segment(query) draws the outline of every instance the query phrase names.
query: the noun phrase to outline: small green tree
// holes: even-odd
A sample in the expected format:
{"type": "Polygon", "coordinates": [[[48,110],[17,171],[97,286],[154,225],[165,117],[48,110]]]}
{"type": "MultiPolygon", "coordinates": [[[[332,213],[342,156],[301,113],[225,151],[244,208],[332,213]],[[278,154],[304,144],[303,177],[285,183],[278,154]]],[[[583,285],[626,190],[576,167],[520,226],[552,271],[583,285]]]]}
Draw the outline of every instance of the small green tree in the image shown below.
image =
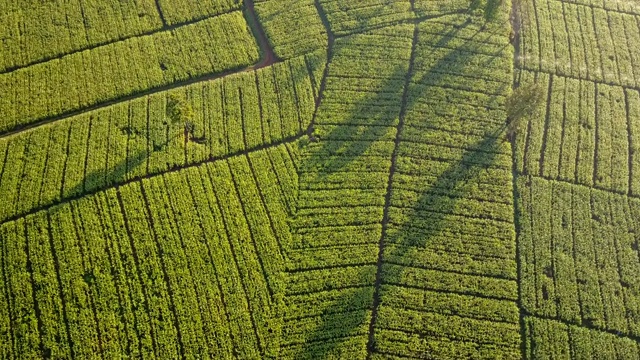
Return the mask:
{"type": "Polygon", "coordinates": [[[167,132],[169,131],[169,127],[173,127],[178,126],[183,129],[185,140],[185,145],[189,140],[189,135],[194,129],[193,119],[194,115],[191,104],[182,97],[175,94],[170,94],[167,101],[166,114],[169,120],[167,132]]]}
{"type": "Polygon", "coordinates": [[[507,100],[506,104],[507,118],[507,136],[512,139],[520,132],[521,132],[526,123],[525,119],[533,115],[535,112],[543,102],[545,97],[544,90],[538,83],[533,83],[528,85],[522,86],[513,91],[507,100]]]}

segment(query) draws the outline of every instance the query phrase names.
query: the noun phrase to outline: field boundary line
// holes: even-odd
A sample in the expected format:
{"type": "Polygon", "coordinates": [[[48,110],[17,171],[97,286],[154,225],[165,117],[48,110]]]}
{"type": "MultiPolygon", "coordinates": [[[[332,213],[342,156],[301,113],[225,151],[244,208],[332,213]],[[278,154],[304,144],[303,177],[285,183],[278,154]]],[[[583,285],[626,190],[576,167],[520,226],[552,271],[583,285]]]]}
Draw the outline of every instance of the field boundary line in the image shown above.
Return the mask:
{"type": "Polygon", "coordinates": [[[155,3],[158,14],[165,28],[167,26],[167,22],[164,15],[162,8],[160,4],[160,0],[155,0],[155,3]]]}
{"type": "Polygon", "coordinates": [[[595,133],[594,137],[595,141],[594,145],[593,168],[592,187],[597,187],[598,181],[598,161],[599,151],[600,127],[599,114],[600,110],[599,108],[598,93],[599,95],[598,86],[597,82],[594,86],[594,99],[593,97],[594,105],[594,133],[595,133]]]}
{"type": "MultiPolygon", "coordinates": [[[[573,179],[579,179],[580,173],[579,168],[580,170],[580,163],[581,157],[578,155],[582,152],[580,150],[584,140],[582,131],[578,131],[576,138],[575,144],[576,148],[576,155],[575,160],[573,165],[574,167],[573,179]]],[[[578,105],[578,119],[581,109],[581,105],[583,101],[583,92],[582,90],[583,86],[581,82],[578,82],[578,93],[577,97],[578,105]]],[[[626,90],[625,92],[625,98],[626,96],[626,90]]]]}
{"type": "MultiPolygon", "coordinates": [[[[79,192],[85,192],[86,190],[87,179],[88,177],[87,171],[91,146],[92,135],[92,130],[93,126],[92,125],[94,122],[94,118],[90,117],[87,127],[88,129],[87,133],[86,142],[84,146],[84,150],[83,173],[81,191],[79,192]]],[[[107,140],[108,142],[108,137],[107,140]]],[[[107,153],[108,155],[108,150],[107,153]]],[[[63,191],[64,193],[64,188],[63,191]]]]}
{"type": "MultiPolygon", "coordinates": [[[[516,273],[518,320],[520,340],[520,351],[522,359],[526,359],[527,340],[526,333],[525,311],[523,306],[522,281],[522,268],[520,248],[520,216],[521,212],[520,205],[520,193],[516,183],[519,175],[517,166],[518,162],[517,144],[517,134],[509,137],[511,148],[511,176],[514,236],[516,273]]],[[[522,72],[518,65],[521,49],[521,33],[524,22],[522,18],[522,2],[519,0],[511,0],[510,26],[513,37],[511,43],[514,49],[513,56],[513,67],[514,71],[513,75],[512,92],[520,87],[522,72]]],[[[528,119],[527,124],[526,133],[524,136],[524,145],[521,167],[526,170],[527,161],[530,157],[528,150],[531,139],[532,121],[528,119]]]]}
{"type": "Polygon", "coordinates": [[[542,140],[542,145],[540,153],[538,171],[538,176],[544,176],[544,168],[546,148],[547,143],[550,124],[551,110],[552,93],[553,85],[553,75],[549,75],[548,84],[546,103],[544,130],[542,140]]]}
{"type": "Polygon", "coordinates": [[[630,114],[629,95],[627,89],[623,89],[624,94],[625,106],[625,112],[626,118],[628,149],[627,147],[628,167],[629,176],[628,179],[628,188],[627,192],[629,196],[633,196],[633,156],[634,158],[633,150],[632,127],[632,120],[630,114]]]}

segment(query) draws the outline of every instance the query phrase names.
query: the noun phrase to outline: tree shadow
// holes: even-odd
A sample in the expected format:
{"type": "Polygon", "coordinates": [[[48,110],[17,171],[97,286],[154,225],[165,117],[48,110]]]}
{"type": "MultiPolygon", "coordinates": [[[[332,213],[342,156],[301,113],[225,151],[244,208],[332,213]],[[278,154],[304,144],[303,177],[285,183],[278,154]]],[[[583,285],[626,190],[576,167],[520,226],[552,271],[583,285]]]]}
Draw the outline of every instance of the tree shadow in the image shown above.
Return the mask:
{"type": "MultiPolygon", "coordinates": [[[[495,132],[495,136],[488,136],[473,146],[474,150],[467,150],[459,161],[451,164],[419,198],[412,207],[411,213],[402,224],[392,224],[398,227],[392,236],[386,236],[383,240],[384,244],[394,244],[393,257],[408,255],[412,249],[426,247],[432,239],[437,237],[448,225],[447,218],[455,208],[458,200],[468,194],[465,185],[472,183],[483,170],[490,168],[498,152],[500,140],[499,135],[505,127],[495,132]],[[428,219],[428,227],[420,228],[419,224],[423,224],[428,219]],[[429,212],[429,218],[425,220],[423,211],[429,212]],[[415,233],[419,229],[420,237],[410,236],[415,233]],[[448,191],[447,196],[443,196],[443,191],[448,191]]],[[[301,358],[306,359],[324,359],[341,343],[329,343],[319,347],[318,343],[326,340],[327,335],[340,328],[342,334],[351,334],[358,331],[364,324],[370,321],[369,308],[365,309],[358,307],[363,302],[356,300],[364,297],[371,299],[371,287],[363,287],[357,291],[341,297],[335,301],[332,307],[343,310],[347,308],[350,312],[327,314],[323,316],[322,323],[307,340],[308,345],[305,349],[301,358]],[[351,315],[348,319],[344,315],[351,315]]],[[[382,282],[376,286],[390,283],[401,284],[402,272],[390,274],[384,274],[382,282]]],[[[369,279],[368,274],[364,268],[361,273],[362,279],[369,279]]],[[[390,254],[384,252],[385,257],[390,254]]]]}
{"type": "MultiPolygon", "coordinates": [[[[428,95],[428,91],[445,81],[448,74],[463,74],[468,61],[475,55],[473,48],[475,35],[463,42],[462,46],[450,46],[450,42],[456,38],[459,32],[469,28],[476,19],[469,18],[466,23],[454,25],[429,47],[448,50],[447,54],[441,58],[419,78],[412,78],[407,82],[405,78],[416,74],[407,74],[405,66],[394,69],[391,76],[383,83],[377,94],[354,105],[345,118],[351,119],[350,124],[336,126],[329,132],[315,139],[317,143],[306,145],[311,154],[304,160],[319,172],[311,181],[322,181],[333,173],[345,171],[351,162],[366,154],[376,141],[384,140],[380,128],[397,125],[393,120],[417,106],[419,100],[428,95]],[[403,107],[390,118],[387,113],[381,112],[365,119],[360,115],[369,113],[372,107],[384,100],[383,94],[398,91],[398,77],[409,87],[402,101],[403,107]],[[361,141],[348,141],[348,139],[366,139],[361,141]],[[364,125],[364,129],[351,125],[364,125]],[[335,141],[331,139],[345,139],[345,141],[335,141]]],[[[487,130],[477,143],[461,146],[462,157],[452,163],[439,175],[431,186],[419,196],[409,215],[402,224],[393,224],[398,227],[394,236],[383,234],[382,245],[393,243],[399,245],[393,256],[407,255],[411,248],[423,247],[447,226],[446,217],[455,209],[458,198],[464,198],[468,190],[465,185],[473,181],[485,169],[491,167],[499,153],[501,137],[507,125],[487,130]],[[417,240],[408,234],[416,228],[412,225],[425,222],[423,210],[439,209],[428,218],[429,229],[417,240]],[[443,190],[447,192],[447,196],[443,196],[443,190]]],[[[325,359],[341,345],[345,345],[351,335],[361,336],[361,330],[371,319],[371,311],[377,312],[371,301],[363,308],[361,298],[372,298],[372,286],[363,286],[336,299],[331,307],[343,311],[323,315],[319,326],[308,336],[300,358],[307,359],[325,359]],[[330,337],[339,329],[340,337],[330,337]]],[[[361,285],[371,284],[370,275],[366,270],[361,270],[361,285]]],[[[375,295],[381,285],[394,279],[385,274],[381,282],[375,284],[375,295]]],[[[375,343],[369,343],[369,355],[375,348],[375,343]]],[[[499,95],[489,96],[489,102],[494,102],[499,95]]],[[[429,128],[429,118],[420,124],[429,128]]],[[[401,138],[396,140],[396,149],[403,142],[401,138]]],[[[476,35],[480,35],[484,27],[478,27],[476,35]]],[[[503,91],[511,85],[505,83],[503,91]]],[[[390,178],[393,184],[393,169],[390,178]]],[[[386,219],[381,219],[384,228],[386,219]]],[[[489,1],[489,11],[491,4],[495,1],[489,1]]],[[[501,51],[493,56],[498,57],[501,51]]],[[[403,274],[393,274],[397,277],[403,274]]]]}
{"type": "MultiPolygon", "coordinates": [[[[313,164],[324,164],[335,172],[339,172],[348,165],[342,161],[327,161],[326,154],[348,155],[355,158],[364,154],[375,141],[381,140],[380,127],[396,126],[399,109],[393,113],[378,112],[371,116],[363,118],[361,114],[370,114],[371,107],[377,107],[389,99],[384,96],[398,91],[398,87],[402,87],[407,75],[406,68],[398,65],[373,96],[362,100],[352,106],[348,111],[349,115],[342,118],[352,120],[347,123],[336,123],[334,128],[326,134],[318,135],[314,132],[310,142],[314,143],[311,157],[307,161],[313,164]],[[344,141],[321,141],[324,139],[344,139],[344,141]],[[360,141],[353,141],[349,139],[364,139],[360,141]],[[366,127],[364,131],[357,126],[366,127]]],[[[427,94],[427,89],[438,85],[426,85],[422,90],[413,84],[440,84],[446,76],[464,73],[467,60],[471,59],[475,54],[472,46],[475,36],[482,34],[482,29],[478,30],[475,35],[465,41],[464,45],[453,48],[447,45],[456,38],[457,34],[471,25],[474,21],[470,15],[466,23],[460,24],[454,24],[448,32],[441,35],[437,42],[429,46],[433,48],[447,48],[450,53],[438,60],[436,64],[419,79],[411,79],[410,84],[410,92],[405,101],[405,109],[410,109],[414,107],[417,101],[427,94]]],[[[492,93],[488,102],[493,102],[498,96],[492,93]]],[[[323,175],[319,172],[317,180],[322,180],[323,175]]],[[[505,84],[500,90],[508,88],[510,84],[505,84]]],[[[329,54],[330,58],[329,63],[331,65],[333,54],[329,54]]],[[[492,2],[501,0],[488,0],[492,2]]],[[[506,44],[504,49],[510,45],[506,44]]]]}
{"type": "Polygon", "coordinates": [[[65,203],[71,199],[88,195],[105,189],[112,186],[121,185],[142,177],[155,174],[145,172],[146,175],[141,175],[131,176],[133,169],[147,163],[148,159],[155,153],[165,151],[174,138],[168,137],[160,143],[156,142],[155,140],[151,141],[149,149],[139,150],[132,154],[127,154],[112,167],[105,163],[105,167],[94,171],[84,176],[83,180],[72,187],[67,193],[73,195],[63,197],[65,203]]]}
{"type": "MultiPolygon", "coordinates": [[[[377,284],[379,288],[386,284],[404,284],[403,278],[404,270],[396,271],[385,271],[384,268],[388,258],[406,258],[409,265],[414,257],[413,251],[426,248],[443,235],[443,231],[448,231],[451,224],[450,218],[455,212],[458,201],[467,197],[482,171],[491,168],[497,156],[500,152],[501,135],[506,127],[502,127],[464,151],[462,158],[458,161],[451,163],[448,168],[437,176],[435,182],[428,187],[412,205],[405,219],[390,219],[387,227],[394,227],[394,231],[390,234],[386,232],[383,242],[383,246],[393,245],[391,249],[385,248],[382,256],[381,267],[381,283],[377,284]]],[[[377,349],[375,341],[376,323],[372,323],[373,329],[371,351],[377,349]]],[[[379,299],[378,308],[384,304],[384,300],[379,299]]],[[[491,219],[489,214],[485,219],[491,219]]],[[[375,295],[380,297],[379,293],[375,295]]]]}

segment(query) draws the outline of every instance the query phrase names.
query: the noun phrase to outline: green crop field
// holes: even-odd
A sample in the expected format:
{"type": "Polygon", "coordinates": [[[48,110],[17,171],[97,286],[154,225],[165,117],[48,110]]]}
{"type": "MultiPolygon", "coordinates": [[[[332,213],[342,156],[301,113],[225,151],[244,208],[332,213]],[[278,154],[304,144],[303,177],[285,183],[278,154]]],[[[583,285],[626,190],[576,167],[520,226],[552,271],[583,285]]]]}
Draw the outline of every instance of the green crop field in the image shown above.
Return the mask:
{"type": "Polygon", "coordinates": [[[591,359],[640,360],[640,0],[0,0],[0,360],[45,359],[591,359]]]}

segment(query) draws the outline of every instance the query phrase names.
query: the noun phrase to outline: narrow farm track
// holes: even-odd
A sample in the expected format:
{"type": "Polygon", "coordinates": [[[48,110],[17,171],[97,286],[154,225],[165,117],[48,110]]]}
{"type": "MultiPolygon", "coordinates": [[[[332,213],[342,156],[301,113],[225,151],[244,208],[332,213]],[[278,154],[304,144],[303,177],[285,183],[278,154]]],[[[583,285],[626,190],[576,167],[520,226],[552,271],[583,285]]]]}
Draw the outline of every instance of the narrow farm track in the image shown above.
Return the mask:
{"type": "MultiPolygon", "coordinates": [[[[519,229],[520,229],[519,216],[520,212],[518,199],[517,184],[516,180],[518,175],[516,165],[516,148],[515,137],[510,137],[511,148],[512,152],[512,197],[514,204],[513,220],[515,229],[516,251],[517,282],[521,283],[522,266],[520,258],[520,247],[518,242],[520,238],[519,229]]],[[[514,60],[513,58],[514,69],[517,69],[517,60],[520,55],[520,36],[522,21],[518,6],[519,2],[514,0],[512,3],[510,18],[512,44],[514,48],[514,60]]],[[[518,285],[518,299],[519,319],[521,342],[521,347],[522,359],[526,359],[526,325],[525,320],[526,312],[522,305],[522,294],[521,287],[518,285]]],[[[512,91],[515,91],[520,85],[519,73],[514,71],[514,77],[512,85],[512,91]]],[[[528,123],[527,132],[530,132],[531,124],[528,123]]]]}
{"type": "Polygon", "coordinates": [[[157,11],[164,26],[167,26],[167,22],[163,13],[159,0],[155,0],[155,4],[157,9],[157,11]]]}
{"type": "MultiPolygon", "coordinates": [[[[634,155],[633,150],[632,125],[632,118],[630,115],[630,102],[628,92],[625,91],[624,97],[627,127],[628,156],[628,167],[629,171],[628,186],[628,196],[634,196],[633,185],[633,178],[634,172],[633,159],[634,155]]],[[[640,258],[640,251],[638,254],[640,258]]]]}
{"type": "MultiPolygon", "coordinates": [[[[85,113],[109,107],[116,104],[141,98],[158,93],[190,85],[214,80],[235,74],[253,71],[270,66],[281,61],[275,55],[261,25],[257,19],[255,12],[253,0],[245,0],[243,10],[246,20],[250,27],[259,46],[261,57],[260,61],[253,65],[240,69],[231,70],[220,73],[214,73],[192,78],[184,81],[179,81],[166,85],[146,90],[122,97],[59,115],[45,118],[27,125],[19,126],[7,132],[0,134],[0,139],[12,136],[23,131],[64,120],[85,113]]],[[[191,23],[187,23],[165,28],[155,32],[169,31],[173,29],[188,25],[191,23]]],[[[219,16],[224,14],[220,14],[213,17],[219,16]]],[[[195,23],[201,20],[191,22],[195,23]]]]}
{"type": "Polygon", "coordinates": [[[276,56],[267,38],[263,28],[257,18],[255,11],[255,6],[253,0],[245,0],[244,5],[245,3],[244,9],[245,17],[248,23],[251,27],[253,31],[260,48],[262,59],[256,64],[243,70],[237,72],[242,72],[260,69],[274,64],[275,63],[280,61],[276,56]]]}

